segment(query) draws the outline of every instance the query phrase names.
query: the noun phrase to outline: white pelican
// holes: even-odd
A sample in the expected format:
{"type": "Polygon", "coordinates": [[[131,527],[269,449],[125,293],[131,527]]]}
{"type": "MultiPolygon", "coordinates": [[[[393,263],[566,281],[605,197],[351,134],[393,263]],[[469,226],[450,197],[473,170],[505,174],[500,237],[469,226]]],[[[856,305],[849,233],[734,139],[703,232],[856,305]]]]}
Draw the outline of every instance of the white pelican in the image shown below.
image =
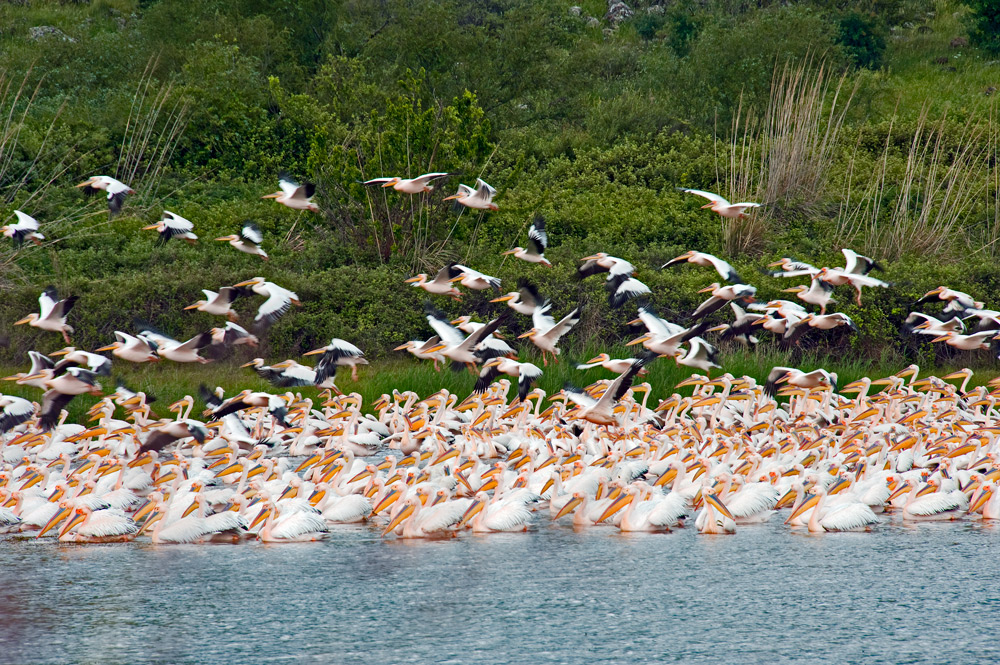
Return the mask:
{"type": "Polygon", "coordinates": [[[982,309],[985,303],[979,301],[975,301],[969,294],[948,288],[944,286],[940,286],[924,294],[921,298],[916,301],[915,305],[919,305],[937,298],[948,303],[943,312],[946,314],[955,312],[960,314],[969,309],[982,309]]]}
{"type": "Polygon", "coordinates": [[[461,292],[456,288],[452,286],[453,279],[461,276],[462,272],[455,268],[455,264],[449,264],[440,269],[436,274],[434,280],[428,280],[428,275],[425,273],[421,273],[413,277],[406,279],[405,282],[423,289],[429,293],[440,295],[447,295],[453,298],[457,301],[461,301],[461,292]]]}
{"type": "Polygon", "coordinates": [[[696,336],[689,339],[690,348],[686,354],[681,348],[674,353],[676,364],[690,367],[701,370],[708,373],[711,368],[720,368],[717,357],[718,349],[702,338],[696,336]]]}
{"type": "Polygon", "coordinates": [[[676,493],[656,496],[645,501],[641,497],[642,489],[633,485],[626,488],[621,495],[610,504],[599,517],[598,522],[604,521],[627,505],[618,526],[621,531],[632,532],[663,531],[677,525],[679,521],[688,514],[687,500],[682,498],[676,493]]]}
{"type": "Polygon", "coordinates": [[[726,303],[735,300],[743,300],[752,304],[757,288],[746,284],[733,284],[723,287],[717,282],[697,292],[701,293],[710,292],[711,296],[698,307],[692,315],[693,320],[707,316],[724,307],[726,303]]]}
{"type": "Polygon", "coordinates": [[[26,317],[15,322],[14,325],[27,324],[43,330],[62,333],[67,344],[71,343],[69,335],[74,329],[66,323],[66,317],[77,301],[78,296],[72,296],[60,301],[55,287],[49,285],[39,297],[40,314],[32,313],[26,317]]]}
{"type": "Polygon", "coordinates": [[[343,366],[350,367],[352,380],[358,381],[357,365],[365,365],[369,364],[362,351],[356,346],[340,338],[333,338],[328,345],[305,353],[304,356],[323,354],[316,366],[316,379],[319,384],[329,378],[333,378],[338,367],[343,366]]]}
{"type": "Polygon", "coordinates": [[[367,186],[380,186],[384,188],[390,187],[397,191],[407,194],[416,194],[433,191],[434,187],[431,183],[437,180],[447,177],[452,176],[457,174],[445,172],[434,172],[424,174],[414,178],[407,179],[399,177],[383,177],[370,179],[362,183],[367,186]]]}
{"type": "Polygon", "coordinates": [[[240,251],[246,253],[259,256],[266,261],[270,258],[262,248],[263,236],[257,224],[251,221],[247,220],[243,224],[239,235],[233,234],[227,236],[216,238],[216,241],[228,241],[231,246],[240,251]]]}
{"type": "Polygon", "coordinates": [[[513,531],[526,531],[531,521],[532,514],[523,501],[513,497],[500,498],[496,492],[492,498],[484,492],[480,491],[461,518],[459,524],[464,524],[471,521],[472,531],[478,533],[513,531]]]}
{"type": "Polygon", "coordinates": [[[28,371],[15,374],[4,378],[4,380],[15,381],[20,385],[27,385],[44,390],[46,377],[42,374],[42,370],[53,369],[56,363],[51,359],[43,354],[30,349],[28,353],[31,361],[31,365],[28,371]]]}
{"type": "Polygon", "coordinates": [[[425,306],[426,319],[442,341],[439,345],[428,350],[429,352],[440,351],[445,357],[454,362],[465,364],[474,373],[474,365],[482,360],[483,354],[476,348],[499,327],[500,319],[494,319],[469,335],[465,336],[450,324],[447,317],[428,302],[425,306]]]}
{"type": "Polygon", "coordinates": [[[252,529],[263,521],[264,525],[258,533],[258,539],[264,542],[279,543],[316,541],[325,538],[329,529],[320,515],[307,511],[286,511],[278,515],[278,507],[274,501],[269,501],[268,505],[257,516],[250,524],[249,528],[252,529]]]}
{"type": "Polygon", "coordinates": [[[35,413],[35,404],[25,399],[14,396],[0,394],[0,407],[2,407],[2,411],[0,411],[0,436],[19,425],[31,419],[35,413]]]}
{"type": "Polygon", "coordinates": [[[160,233],[157,242],[157,246],[161,246],[167,243],[171,238],[176,237],[184,240],[193,245],[199,237],[193,233],[193,223],[186,219],[170,211],[164,210],[162,219],[155,224],[143,227],[143,230],[156,230],[160,233]]]}
{"type": "Polygon", "coordinates": [[[809,287],[802,285],[786,289],[782,292],[795,293],[799,299],[809,304],[821,307],[821,314],[826,314],[826,309],[829,304],[836,301],[833,297],[833,286],[830,282],[823,279],[826,269],[822,269],[812,279],[809,287]]]}
{"type": "Polygon", "coordinates": [[[503,252],[502,255],[512,255],[516,258],[523,260],[530,263],[538,263],[550,268],[553,265],[545,258],[544,254],[548,241],[547,233],[545,227],[545,218],[537,215],[529,229],[528,235],[531,246],[527,249],[519,247],[503,252]]]}
{"type": "Polygon", "coordinates": [[[229,320],[223,328],[214,327],[210,330],[212,337],[212,343],[227,346],[247,345],[255,348],[259,343],[258,337],[250,333],[244,328],[229,320]]]}
{"type": "Polygon", "coordinates": [[[402,508],[398,511],[383,531],[383,537],[398,528],[399,536],[403,538],[424,538],[451,534],[472,502],[469,499],[446,501],[425,507],[419,496],[408,496],[403,502],[402,508]]]}
{"type": "Polygon", "coordinates": [[[635,271],[635,267],[629,262],[619,258],[611,256],[602,252],[601,252],[579,259],[585,263],[578,268],[577,277],[582,279],[592,275],[604,272],[608,273],[607,279],[609,281],[622,275],[632,275],[635,271]]]}
{"type": "Polygon", "coordinates": [[[159,452],[169,445],[177,441],[192,437],[200,444],[205,442],[208,437],[209,431],[201,422],[187,419],[184,420],[162,422],[151,424],[152,428],[137,452],[137,457],[149,451],[159,452]]]}
{"type": "Polygon", "coordinates": [[[110,215],[115,215],[121,211],[124,201],[126,195],[135,193],[133,189],[113,177],[100,175],[102,176],[94,176],[75,186],[83,189],[84,194],[89,197],[95,195],[102,190],[107,192],[107,197],[110,215]]]}
{"type": "Polygon", "coordinates": [[[19,210],[14,210],[14,213],[18,219],[17,223],[9,225],[0,226],[0,233],[5,236],[12,239],[15,248],[20,248],[25,240],[29,240],[36,245],[40,245],[41,241],[45,239],[44,235],[38,233],[39,225],[38,221],[19,210]]]}
{"type": "Polygon", "coordinates": [[[683,188],[679,188],[680,191],[691,194],[697,195],[709,200],[711,202],[701,207],[708,208],[719,214],[724,218],[735,219],[746,218],[745,209],[760,207],[760,203],[742,202],[733,204],[721,196],[713,193],[702,190],[683,188]]]}
{"type": "Polygon", "coordinates": [[[66,348],[50,353],[50,356],[63,356],[63,360],[59,361],[53,368],[54,374],[60,374],[64,368],[72,366],[84,367],[98,375],[105,376],[111,376],[111,360],[103,356],[77,349],[73,347],[66,347],[66,348]]]}
{"type": "Polygon", "coordinates": [[[697,516],[695,525],[699,532],[705,534],[730,534],[735,533],[736,526],[734,516],[715,494],[703,494],[704,506],[697,516]]]}
{"type": "Polygon", "coordinates": [[[608,294],[609,305],[614,308],[618,308],[626,302],[631,299],[652,293],[648,286],[637,279],[629,275],[618,275],[607,280],[606,287],[608,294]]]}
{"type": "MultiPolygon", "coordinates": [[[[614,373],[619,374],[627,370],[636,359],[632,358],[612,359],[608,353],[601,353],[596,356],[585,363],[576,365],[576,369],[581,370],[591,369],[597,367],[601,367],[614,373]]],[[[649,372],[644,368],[637,374],[641,376],[649,372]]]]}
{"type": "Polygon", "coordinates": [[[537,289],[534,285],[526,281],[521,280],[518,284],[518,291],[508,293],[500,297],[492,299],[490,302],[507,302],[508,306],[518,313],[531,316],[540,307],[545,305],[549,302],[542,298],[537,289]]]}
{"type": "Polygon", "coordinates": [[[131,540],[139,530],[136,524],[120,510],[111,508],[99,510],[95,510],[85,505],[74,506],[71,502],[63,502],[61,509],[36,536],[41,537],[57,524],[65,519],[65,523],[60,530],[58,540],[65,542],[92,543],[119,542],[131,540]]]}
{"type": "Polygon", "coordinates": [[[813,509],[807,524],[807,529],[812,532],[865,530],[878,522],[878,518],[869,506],[861,502],[849,501],[831,505],[826,505],[827,495],[827,489],[820,485],[816,485],[813,489],[814,494],[804,500],[788,519],[792,520],[809,510],[813,509]]]}
{"type": "Polygon", "coordinates": [[[845,266],[842,272],[858,275],[866,275],[873,270],[883,271],[882,267],[876,260],[858,254],[853,250],[846,248],[842,248],[842,252],[845,258],[845,266]]]}
{"type": "Polygon", "coordinates": [[[961,504],[963,503],[949,492],[938,492],[939,482],[932,477],[924,487],[920,488],[915,480],[911,479],[905,480],[889,499],[889,502],[909,489],[907,499],[902,509],[902,518],[907,521],[917,521],[957,519],[961,516],[961,512],[968,507],[961,504]]]}
{"type": "Polygon", "coordinates": [[[233,286],[238,287],[250,286],[254,292],[268,298],[259,308],[254,322],[262,322],[266,324],[271,324],[290,309],[291,305],[301,305],[296,293],[268,281],[261,277],[256,277],[233,286]]]}
{"type": "Polygon", "coordinates": [[[444,198],[443,200],[455,200],[460,204],[468,208],[495,211],[499,208],[491,201],[497,193],[495,189],[481,179],[477,178],[477,185],[475,189],[464,184],[460,184],[458,193],[444,198]]]}
{"type": "Polygon", "coordinates": [[[994,330],[974,333],[967,335],[963,335],[953,331],[945,331],[937,337],[931,340],[933,342],[944,342],[950,346],[962,350],[988,350],[992,341],[998,336],[998,331],[994,330]]]}
{"type": "Polygon", "coordinates": [[[501,279],[490,276],[465,266],[458,264],[454,264],[453,268],[459,271],[458,275],[451,278],[452,282],[458,281],[468,288],[475,290],[483,290],[493,288],[499,295],[501,279]]]}
{"type": "Polygon", "coordinates": [[[393,349],[396,351],[406,350],[417,358],[425,360],[432,360],[435,371],[439,371],[438,362],[445,362],[445,357],[438,351],[432,350],[440,346],[441,340],[439,336],[435,335],[425,341],[417,340],[411,340],[393,349]]]}
{"type": "Polygon", "coordinates": [[[547,354],[552,356],[553,362],[557,362],[557,357],[560,352],[557,346],[561,337],[568,333],[573,327],[579,323],[581,316],[581,311],[579,307],[574,308],[571,312],[557,322],[548,314],[551,304],[536,309],[533,319],[534,327],[517,338],[528,338],[542,351],[543,365],[547,367],[547,354]]]}
{"type": "Polygon", "coordinates": [[[764,394],[771,396],[775,394],[777,385],[784,383],[797,387],[811,390],[824,387],[836,390],[838,374],[829,372],[823,369],[817,369],[807,373],[795,368],[775,366],[768,375],[764,388],[764,394]]]}
{"type": "Polygon", "coordinates": [[[283,174],[279,179],[280,191],[260,197],[265,199],[272,198],[283,205],[295,210],[306,210],[317,213],[321,211],[318,206],[310,200],[315,192],[315,184],[311,183],[299,184],[283,174]]]}
{"type": "Polygon", "coordinates": [[[743,280],[740,277],[729,263],[713,255],[691,250],[669,261],[661,266],[661,270],[685,262],[704,267],[710,267],[717,271],[720,276],[725,280],[735,284],[742,283],[743,280]]]}
{"type": "Polygon", "coordinates": [[[584,391],[569,384],[564,389],[567,398],[579,407],[564,415],[568,419],[572,417],[586,420],[595,424],[604,426],[619,425],[619,420],[616,410],[616,404],[625,394],[631,386],[635,376],[642,367],[658,356],[654,354],[650,354],[637,359],[606,388],[600,399],[595,399],[584,391]]]}
{"type": "Polygon", "coordinates": [[[158,362],[160,358],[157,352],[157,345],[151,340],[141,337],[134,336],[120,331],[115,331],[116,341],[109,345],[95,349],[99,352],[111,351],[113,355],[127,361],[139,363],[144,362],[158,362]]]}
{"type": "Polygon", "coordinates": [[[138,335],[156,345],[156,352],[162,358],[176,362],[185,363],[189,362],[208,363],[212,361],[199,355],[199,350],[212,344],[212,336],[210,332],[203,332],[184,342],[176,340],[151,330],[142,330],[138,335]]]}
{"type": "Polygon", "coordinates": [[[518,399],[523,403],[531,390],[531,386],[543,373],[541,369],[531,363],[522,363],[506,357],[498,357],[484,363],[474,388],[472,394],[483,394],[491,383],[502,373],[518,379],[518,399]]]}
{"type": "Polygon", "coordinates": [[[240,288],[234,287],[223,287],[217,292],[205,289],[201,289],[206,298],[183,308],[186,310],[198,310],[212,315],[225,316],[231,321],[238,321],[238,315],[232,308],[232,304],[241,294],[240,288]]]}

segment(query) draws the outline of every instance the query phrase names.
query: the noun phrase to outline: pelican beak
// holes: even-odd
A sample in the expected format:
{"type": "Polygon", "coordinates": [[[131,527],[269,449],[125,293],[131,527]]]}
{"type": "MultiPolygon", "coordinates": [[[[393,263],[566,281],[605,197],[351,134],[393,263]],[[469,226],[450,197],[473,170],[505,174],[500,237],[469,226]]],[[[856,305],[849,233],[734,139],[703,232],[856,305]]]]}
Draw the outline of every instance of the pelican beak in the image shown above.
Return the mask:
{"type": "Polygon", "coordinates": [[[61,507],[57,512],[45,525],[35,538],[40,538],[42,537],[64,519],[68,516],[72,509],[71,507],[67,506],[65,507],[61,507]]]}
{"type": "Polygon", "coordinates": [[[249,529],[252,529],[262,522],[270,515],[272,511],[270,507],[267,507],[258,514],[254,519],[249,526],[249,529]]]}
{"type": "Polygon", "coordinates": [[[181,517],[186,517],[196,510],[198,506],[197,501],[192,501],[190,505],[186,508],[181,517]]]}
{"type": "Polygon", "coordinates": [[[704,501],[728,518],[735,521],[734,517],[727,507],[722,503],[718,496],[713,493],[708,494],[703,496],[704,501]]]}
{"type": "Polygon", "coordinates": [[[697,291],[699,293],[707,293],[712,292],[715,288],[714,286],[710,286],[704,288],[697,291]]]}
{"type": "Polygon", "coordinates": [[[381,535],[386,536],[391,532],[405,520],[412,515],[415,510],[415,506],[411,504],[408,504],[391,520],[381,535]]]}
{"type": "Polygon", "coordinates": [[[779,500],[775,506],[775,508],[781,508],[792,504],[796,495],[795,490],[788,490],[779,500]]]}
{"type": "Polygon", "coordinates": [[[159,226],[158,224],[153,224],[155,225],[150,225],[142,227],[142,230],[157,230],[159,226]]]}
{"type": "Polygon", "coordinates": [[[477,514],[483,510],[484,502],[476,499],[469,507],[463,515],[458,524],[459,528],[465,524],[477,514]]]}
{"type": "Polygon", "coordinates": [[[256,280],[252,279],[250,280],[246,280],[242,282],[235,284],[234,287],[239,287],[248,286],[256,283],[256,280]]]}
{"type": "Polygon", "coordinates": [[[557,520],[573,511],[583,500],[582,497],[577,497],[575,496],[563,506],[553,519],[557,520]]]}
{"type": "Polygon", "coordinates": [[[31,317],[29,316],[15,322],[13,325],[19,325],[27,323],[31,321],[31,317]]]}
{"type": "Polygon", "coordinates": [[[347,481],[348,483],[352,483],[360,481],[372,476],[372,472],[366,468],[347,481]]]}
{"type": "Polygon", "coordinates": [[[270,199],[274,198],[275,199],[279,197],[284,193],[280,191],[271,194],[265,195],[260,198],[265,199],[270,199]]]}
{"type": "Polygon", "coordinates": [[[513,299],[515,295],[506,295],[501,297],[490,300],[490,302],[505,302],[513,299]]]}
{"type": "Polygon", "coordinates": [[[398,181],[398,179],[392,179],[382,184],[381,187],[384,188],[393,187],[398,181]]]}
{"type": "Polygon", "coordinates": [[[617,512],[633,499],[631,494],[622,494],[615,499],[601,515],[596,522],[602,522],[617,512]]]}
{"type": "Polygon", "coordinates": [[[664,473],[654,482],[654,486],[663,486],[669,483],[675,479],[678,473],[676,468],[671,467],[664,473]]]}
{"type": "Polygon", "coordinates": [[[527,332],[522,334],[517,337],[519,339],[527,338],[535,335],[537,330],[533,329],[527,332]]]}
{"type": "Polygon", "coordinates": [[[455,195],[448,196],[441,200],[446,201],[451,200],[458,199],[460,195],[459,194],[455,194],[455,195]]]}
{"type": "Polygon", "coordinates": [[[242,364],[240,367],[242,368],[246,368],[249,367],[254,366],[255,363],[253,361],[242,364]]]}
{"type": "MultiPolygon", "coordinates": [[[[631,346],[639,344],[649,340],[651,334],[647,333],[626,343],[626,346],[631,346]]],[[[592,360],[591,363],[596,361],[592,360]]]]}
{"type": "Polygon", "coordinates": [[[993,490],[989,487],[983,487],[980,491],[979,495],[969,507],[968,513],[972,513],[976,512],[982,508],[993,494],[993,490]]]}
{"type": "Polygon", "coordinates": [[[373,515],[378,513],[399,499],[400,495],[399,490],[393,489],[382,498],[373,508],[372,513],[373,515]]]}
{"type": "Polygon", "coordinates": [[[81,511],[76,513],[68,523],[63,526],[59,533],[60,537],[66,533],[67,533],[86,519],[87,514],[81,511]]]}
{"type": "Polygon", "coordinates": [[[303,356],[308,356],[320,354],[325,352],[326,348],[324,347],[320,347],[322,348],[315,349],[310,351],[303,354],[303,356]]]}
{"type": "Polygon", "coordinates": [[[419,276],[414,276],[403,281],[406,283],[415,283],[420,281],[421,277],[419,276]]]}
{"type": "Polygon", "coordinates": [[[887,503],[907,492],[911,489],[908,484],[902,482],[891,495],[887,498],[887,503]]]}
{"type": "Polygon", "coordinates": [[[502,255],[512,255],[516,253],[517,252],[516,248],[515,250],[510,250],[502,252],[502,255]]]}

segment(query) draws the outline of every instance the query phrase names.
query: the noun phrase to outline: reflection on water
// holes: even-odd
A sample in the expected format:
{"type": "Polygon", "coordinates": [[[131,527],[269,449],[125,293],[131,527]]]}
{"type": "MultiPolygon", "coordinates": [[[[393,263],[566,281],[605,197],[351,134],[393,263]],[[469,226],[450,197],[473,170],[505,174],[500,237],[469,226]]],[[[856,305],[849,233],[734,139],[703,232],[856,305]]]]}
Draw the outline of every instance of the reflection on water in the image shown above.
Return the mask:
{"type": "Polygon", "coordinates": [[[610,527],[578,531],[548,524],[530,533],[462,537],[436,541],[382,541],[374,528],[350,527],[335,530],[326,542],[269,546],[260,544],[155,546],[145,543],[78,546],[9,538],[0,542],[0,663],[264,663],[271,662],[484,663],[799,663],[999,662],[1000,594],[996,572],[1000,551],[1000,529],[976,522],[922,524],[909,527],[886,523],[872,533],[812,535],[790,531],[775,518],[768,525],[740,528],[735,536],[700,536],[690,528],[667,534],[620,534],[610,527]]]}

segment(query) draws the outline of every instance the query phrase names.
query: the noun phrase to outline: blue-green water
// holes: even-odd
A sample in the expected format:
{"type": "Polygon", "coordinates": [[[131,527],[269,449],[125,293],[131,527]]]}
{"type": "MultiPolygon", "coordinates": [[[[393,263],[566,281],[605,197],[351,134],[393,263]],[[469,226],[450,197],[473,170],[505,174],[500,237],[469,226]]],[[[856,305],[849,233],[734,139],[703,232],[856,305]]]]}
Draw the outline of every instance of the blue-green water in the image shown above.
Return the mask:
{"type": "Polygon", "coordinates": [[[109,545],[59,545],[50,540],[0,539],[0,663],[528,663],[999,663],[1000,595],[1000,528],[971,521],[905,527],[888,521],[872,533],[811,535],[788,530],[776,515],[768,525],[740,527],[734,536],[701,536],[690,527],[667,534],[624,535],[609,527],[579,531],[546,523],[533,532],[410,542],[380,539],[372,527],[344,527],[321,543],[161,546],[139,542],[109,545]]]}

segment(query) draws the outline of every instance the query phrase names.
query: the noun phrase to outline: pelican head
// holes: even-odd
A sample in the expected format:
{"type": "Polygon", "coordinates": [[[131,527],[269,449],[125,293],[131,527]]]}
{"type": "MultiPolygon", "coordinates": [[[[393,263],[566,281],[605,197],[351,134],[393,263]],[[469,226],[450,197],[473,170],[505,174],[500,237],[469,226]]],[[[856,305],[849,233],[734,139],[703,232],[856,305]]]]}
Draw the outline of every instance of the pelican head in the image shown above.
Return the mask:
{"type": "Polygon", "coordinates": [[[386,188],[393,187],[401,181],[401,177],[392,177],[380,186],[386,188]]]}
{"type": "Polygon", "coordinates": [[[38,314],[32,313],[25,317],[15,322],[14,325],[19,325],[34,322],[38,320],[38,314]]]}

